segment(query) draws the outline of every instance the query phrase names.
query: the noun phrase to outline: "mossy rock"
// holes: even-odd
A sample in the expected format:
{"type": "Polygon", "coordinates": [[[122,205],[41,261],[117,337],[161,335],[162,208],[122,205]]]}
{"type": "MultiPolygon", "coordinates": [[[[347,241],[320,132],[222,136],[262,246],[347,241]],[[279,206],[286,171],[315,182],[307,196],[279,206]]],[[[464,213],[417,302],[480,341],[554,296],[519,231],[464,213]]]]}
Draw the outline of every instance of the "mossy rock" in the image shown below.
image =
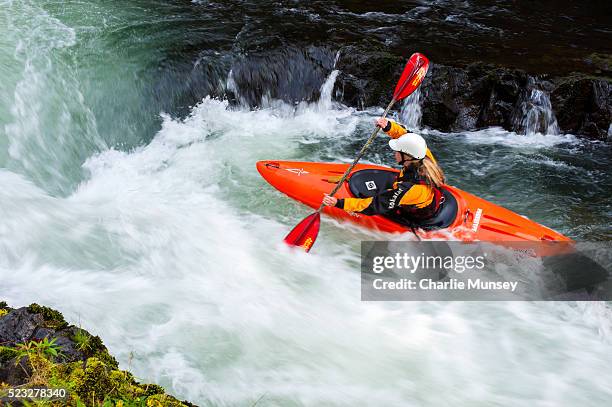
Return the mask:
{"type": "Polygon", "coordinates": [[[6,302],[2,301],[0,301],[0,318],[7,314],[10,310],[6,302]]]}
{"type": "Polygon", "coordinates": [[[100,400],[107,396],[112,396],[114,391],[113,382],[109,376],[106,365],[97,358],[89,358],[84,369],[80,368],[74,370],[70,377],[71,381],[75,384],[74,390],[81,399],[88,400],[100,400]]]}
{"type": "MultiPolygon", "coordinates": [[[[24,388],[37,387],[66,388],[69,393],[69,399],[59,401],[45,402],[44,406],[97,407],[110,407],[114,406],[131,407],[157,406],[188,407],[193,405],[187,402],[182,402],[171,396],[167,395],[161,386],[153,384],[139,384],[130,372],[119,370],[117,361],[108,351],[98,336],[91,335],[84,330],[67,324],[60,312],[34,303],[25,309],[20,309],[22,313],[36,319],[37,332],[44,332],[45,336],[59,338],[66,341],[62,346],[74,347],[74,344],[85,343],[79,350],[81,357],[76,360],[58,360],[45,353],[32,353],[22,358],[18,367],[15,363],[18,350],[11,346],[0,346],[0,364],[11,368],[15,371],[23,371],[27,373],[14,382],[24,388]],[[81,335],[80,339],[75,337],[81,335]]],[[[4,303],[0,303],[0,310],[13,311],[4,303]]],[[[0,383],[1,390],[4,383],[0,383]]]]}
{"type": "Polygon", "coordinates": [[[7,314],[12,309],[10,308],[9,308],[6,302],[2,301],[0,301],[0,318],[1,318],[7,314]]]}
{"type": "Polygon", "coordinates": [[[17,356],[17,352],[16,349],[9,347],[4,346],[0,346],[0,364],[6,363],[17,356]]]}
{"type": "Polygon", "coordinates": [[[90,350],[91,356],[95,357],[101,360],[108,366],[117,369],[119,365],[116,359],[111,355],[99,336],[91,336],[89,342],[90,346],[90,350]]]}
{"type": "Polygon", "coordinates": [[[60,312],[53,309],[45,306],[41,306],[35,303],[34,303],[27,307],[28,312],[35,314],[41,314],[45,322],[45,326],[49,328],[58,329],[62,329],[68,327],[68,324],[65,320],[63,316],[60,312]]]}
{"type": "Polygon", "coordinates": [[[165,394],[157,394],[147,398],[146,403],[146,407],[185,407],[185,404],[173,397],[165,394]]]}
{"type": "Polygon", "coordinates": [[[29,355],[29,363],[32,368],[32,373],[29,380],[28,385],[38,387],[45,387],[49,385],[49,381],[53,374],[53,370],[55,366],[52,362],[44,357],[35,354],[29,355]]]}

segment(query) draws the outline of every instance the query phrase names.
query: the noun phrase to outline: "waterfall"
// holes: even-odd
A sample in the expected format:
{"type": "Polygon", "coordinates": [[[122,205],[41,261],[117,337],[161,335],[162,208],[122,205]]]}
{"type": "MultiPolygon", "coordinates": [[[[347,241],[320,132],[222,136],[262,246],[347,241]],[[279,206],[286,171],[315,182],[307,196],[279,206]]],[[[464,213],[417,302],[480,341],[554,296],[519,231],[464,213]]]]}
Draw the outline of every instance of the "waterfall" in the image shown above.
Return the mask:
{"type": "Polygon", "coordinates": [[[417,88],[415,92],[414,92],[403,101],[402,107],[399,114],[400,120],[409,130],[416,130],[420,128],[422,116],[422,109],[420,103],[420,97],[421,93],[420,88],[417,88]]]}
{"type": "Polygon", "coordinates": [[[320,89],[320,98],[318,104],[319,108],[324,109],[330,109],[332,106],[332,93],[335,83],[335,82],[340,70],[334,69],[327,78],[323,84],[320,89]]]}
{"type": "Polygon", "coordinates": [[[233,93],[240,106],[244,108],[248,108],[249,104],[246,98],[241,95],[239,88],[234,78],[234,73],[232,69],[230,69],[226,81],[226,88],[229,92],[233,93]]]}
{"type": "Polygon", "coordinates": [[[332,106],[332,94],[333,90],[337,77],[339,73],[339,70],[335,69],[340,56],[340,52],[338,51],[335,57],[332,71],[320,88],[320,97],[318,103],[318,107],[321,109],[330,109],[332,106]]]}
{"type": "Polygon", "coordinates": [[[550,98],[548,92],[539,88],[533,79],[530,79],[527,89],[520,101],[518,108],[515,112],[513,124],[517,132],[527,135],[532,135],[537,133],[544,134],[559,134],[559,130],[557,120],[552,109],[550,98]]]}

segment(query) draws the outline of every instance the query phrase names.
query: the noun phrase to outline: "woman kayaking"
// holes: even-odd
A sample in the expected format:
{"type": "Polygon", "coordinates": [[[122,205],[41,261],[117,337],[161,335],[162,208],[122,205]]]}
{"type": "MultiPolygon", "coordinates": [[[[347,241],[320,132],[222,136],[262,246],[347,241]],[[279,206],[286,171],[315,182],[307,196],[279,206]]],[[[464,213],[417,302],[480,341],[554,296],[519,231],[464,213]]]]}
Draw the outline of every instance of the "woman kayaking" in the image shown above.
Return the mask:
{"type": "Polygon", "coordinates": [[[338,199],[326,194],[323,200],[324,205],[337,207],[349,212],[359,212],[366,215],[384,215],[404,224],[417,225],[435,216],[443,203],[443,195],[440,188],[445,182],[445,176],[426,144],[425,140],[418,134],[410,133],[401,125],[393,121],[382,118],[378,118],[376,124],[391,137],[389,145],[395,152],[395,159],[402,168],[391,188],[383,191],[373,197],[365,198],[352,198],[338,199]]]}

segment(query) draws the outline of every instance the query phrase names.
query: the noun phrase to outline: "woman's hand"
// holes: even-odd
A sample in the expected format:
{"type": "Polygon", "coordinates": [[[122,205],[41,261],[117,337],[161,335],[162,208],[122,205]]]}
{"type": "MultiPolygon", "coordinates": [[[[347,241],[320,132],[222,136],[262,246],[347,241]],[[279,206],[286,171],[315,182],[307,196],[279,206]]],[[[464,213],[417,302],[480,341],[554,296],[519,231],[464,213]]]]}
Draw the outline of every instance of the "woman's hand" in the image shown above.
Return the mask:
{"type": "Polygon", "coordinates": [[[385,118],[381,118],[383,117],[379,118],[375,122],[377,126],[383,129],[388,125],[388,120],[385,118]]]}
{"type": "Polygon", "coordinates": [[[326,206],[335,206],[338,200],[337,199],[337,198],[330,196],[327,194],[326,193],[323,200],[323,204],[326,206]]]}

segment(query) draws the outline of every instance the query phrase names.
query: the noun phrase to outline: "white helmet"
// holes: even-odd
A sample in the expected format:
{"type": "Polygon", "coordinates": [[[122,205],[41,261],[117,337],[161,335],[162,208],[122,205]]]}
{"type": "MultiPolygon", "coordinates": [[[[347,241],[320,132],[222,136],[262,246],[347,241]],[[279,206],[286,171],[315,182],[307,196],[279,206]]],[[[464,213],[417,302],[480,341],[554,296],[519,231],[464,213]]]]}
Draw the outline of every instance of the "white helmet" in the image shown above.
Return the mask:
{"type": "Polygon", "coordinates": [[[425,158],[427,149],[426,141],[420,135],[413,133],[407,133],[396,139],[389,140],[389,146],[395,151],[406,153],[418,160],[425,158]]]}

